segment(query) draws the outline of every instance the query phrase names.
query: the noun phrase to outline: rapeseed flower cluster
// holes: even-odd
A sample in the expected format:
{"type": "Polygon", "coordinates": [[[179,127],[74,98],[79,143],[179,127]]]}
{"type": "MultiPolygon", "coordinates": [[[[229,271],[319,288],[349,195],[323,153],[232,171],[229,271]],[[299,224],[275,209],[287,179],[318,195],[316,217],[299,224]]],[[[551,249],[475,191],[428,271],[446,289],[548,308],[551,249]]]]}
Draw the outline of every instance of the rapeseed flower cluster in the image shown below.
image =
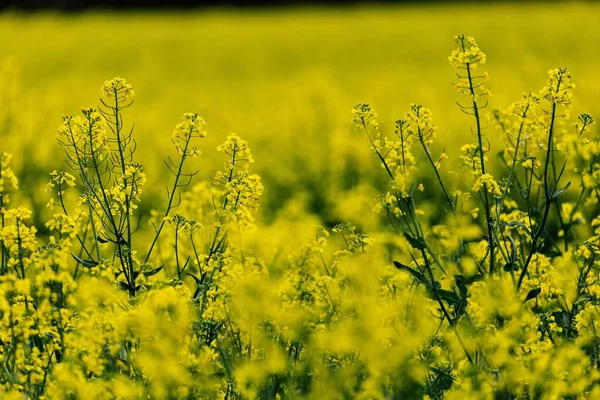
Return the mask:
{"type": "Polygon", "coordinates": [[[9,201],[8,192],[10,189],[14,190],[18,190],[18,180],[14,172],[10,167],[10,163],[12,158],[12,155],[8,153],[2,153],[0,156],[0,194],[3,204],[8,204],[9,201]]]}

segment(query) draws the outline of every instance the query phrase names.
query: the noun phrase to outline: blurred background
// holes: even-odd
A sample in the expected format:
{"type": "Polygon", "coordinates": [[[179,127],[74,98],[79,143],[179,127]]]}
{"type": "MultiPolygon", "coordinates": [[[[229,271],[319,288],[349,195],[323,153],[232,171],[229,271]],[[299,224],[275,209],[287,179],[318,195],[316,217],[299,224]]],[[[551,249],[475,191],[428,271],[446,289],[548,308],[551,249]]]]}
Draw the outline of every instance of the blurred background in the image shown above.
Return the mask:
{"type": "MultiPolygon", "coordinates": [[[[197,111],[206,119],[209,135],[200,145],[204,155],[195,163],[203,180],[225,161],[215,148],[232,131],[249,141],[256,160],[255,171],[263,177],[266,190],[262,216],[267,222],[294,208],[317,215],[326,224],[348,219],[366,226],[377,223],[371,218],[375,195],[386,181],[363,136],[351,129],[351,108],[358,102],[369,102],[378,113],[383,134],[393,135],[394,120],[402,117],[412,103],[421,103],[432,110],[439,129],[435,145],[436,153],[445,149],[451,156],[449,165],[458,164],[457,145],[472,141],[470,119],[454,104],[460,97],[451,84],[455,75],[446,58],[455,47],[453,37],[461,32],[475,37],[487,55],[492,97],[488,110],[506,107],[525,91],[537,91],[545,84],[548,68],[569,67],[576,85],[573,115],[585,112],[600,116],[600,67],[600,4],[593,2],[389,2],[323,2],[283,1],[170,2],[144,1],[1,0],[0,23],[0,150],[13,153],[22,188],[20,201],[32,206],[41,225],[48,196],[43,189],[51,170],[64,168],[63,154],[55,139],[62,114],[77,114],[81,107],[98,105],[101,83],[115,76],[125,77],[136,89],[135,104],[123,114],[127,125],[135,124],[134,134],[139,146],[137,161],[143,162],[149,179],[143,211],[151,209],[165,196],[164,187],[169,176],[161,160],[174,152],[170,143],[171,132],[183,113],[197,111]]],[[[496,151],[502,149],[502,142],[493,142],[496,151]]],[[[493,138],[494,130],[485,131],[493,138]]]]}

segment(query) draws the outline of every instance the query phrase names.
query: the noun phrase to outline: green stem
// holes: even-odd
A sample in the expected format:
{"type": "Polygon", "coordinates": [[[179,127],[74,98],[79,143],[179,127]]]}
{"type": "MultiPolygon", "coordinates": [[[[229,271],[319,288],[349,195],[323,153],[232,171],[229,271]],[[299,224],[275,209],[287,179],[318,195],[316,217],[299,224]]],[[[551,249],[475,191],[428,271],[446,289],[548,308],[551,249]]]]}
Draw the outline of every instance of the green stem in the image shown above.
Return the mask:
{"type": "MultiPolygon", "coordinates": [[[[485,162],[485,155],[483,149],[482,131],[478,105],[476,101],[476,96],[473,84],[473,80],[471,72],[471,68],[469,63],[467,63],[466,68],[468,76],[469,86],[472,101],[473,109],[476,125],[479,153],[482,175],[486,175],[485,162]]],[[[488,233],[488,240],[490,251],[490,265],[489,274],[493,276],[495,267],[495,248],[492,224],[493,223],[488,195],[487,183],[484,183],[482,196],[484,201],[484,205],[487,229],[488,233]]]]}
{"type": "Polygon", "coordinates": [[[553,102],[551,120],[549,130],[547,147],[546,152],[546,160],[544,170],[543,180],[545,200],[545,206],[542,220],[533,238],[529,253],[522,270],[517,283],[516,290],[518,291],[521,286],[530,264],[534,253],[536,250],[538,242],[544,230],[549,214],[550,209],[552,205],[552,199],[550,191],[548,179],[549,167],[551,160],[551,156],[553,139],[554,125],[556,114],[556,104],[553,102]]]}
{"type": "Polygon", "coordinates": [[[446,199],[446,201],[453,215],[455,211],[454,205],[449,195],[440,175],[437,167],[431,156],[422,136],[420,127],[418,131],[419,136],[419,140],[421,143],[425,153],[434,171],[438,181],[446,199]]]}
{"type": "Polygon", "coordinates": [[[170,193],[166,209],[163,215],[163,219],[160,224],[156,232],[147,254],[144,260],[144,263],[147,263],[159,238],[160,235],[165,224],[165,218],[167,218],[172,207],[181,174],[183,170],[183,166],[185,161],[187,157],[187,150],[192,137],[193,128],[191,128],[185,144],[181,157],[174,183],[170,193]]]}

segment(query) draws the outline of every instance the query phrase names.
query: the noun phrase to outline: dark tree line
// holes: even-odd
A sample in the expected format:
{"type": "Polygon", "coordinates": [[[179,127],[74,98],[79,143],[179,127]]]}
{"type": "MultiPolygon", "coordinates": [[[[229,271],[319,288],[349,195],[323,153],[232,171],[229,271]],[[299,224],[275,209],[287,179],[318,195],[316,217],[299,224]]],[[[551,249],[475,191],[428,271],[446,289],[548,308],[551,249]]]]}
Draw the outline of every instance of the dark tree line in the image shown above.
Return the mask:
{"type": "MultiPolygon", "coordinates": [[[[188,9],[218,7],[238,7],[242,8],[261,7],[273,7],[303,5],[333,5],[379,3],[439,3],[450,2],[454,0],[0,0],[0,10],[18,10],[22,11],[53,10],[70,11],[74,12],[92,9],[114,10],[125,9],[155,9],[159,10],[176,9],[188,9]]],[[[491,0],[469,0],[473,2],[488,2],[491,0]]]]}

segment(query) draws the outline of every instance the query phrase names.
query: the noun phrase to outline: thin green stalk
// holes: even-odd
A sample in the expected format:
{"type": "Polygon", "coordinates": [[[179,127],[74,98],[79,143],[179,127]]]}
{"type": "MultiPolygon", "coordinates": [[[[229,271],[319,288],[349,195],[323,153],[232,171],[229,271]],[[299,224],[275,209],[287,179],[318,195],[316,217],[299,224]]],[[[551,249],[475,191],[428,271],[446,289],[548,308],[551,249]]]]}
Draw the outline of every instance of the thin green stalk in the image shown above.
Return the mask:
{"type": "MultiPolygon", "coordinates": [[[[7,265],[6,254],[7,250],[2,239],[0,242],[0,251],[1,255],[0,270],[2,274],[8,273],[7,265]]],[[[0,230],[5,227],[4,206],[4,194],[0,193],[0,230]]],[[[1,165],[0,167],[0,175],[1,173],[1,165]]]]}
{"type": "MultiPolygon", "coordinates": [[[[468,76],[469,86],[472,101],[473,111],[476,123],[476,129],[478,141],[479,154],[481,166],[482,175],[486,175],[485,162],[485,156],[483,148],[482,131],[478,105],[476,100],[476,96],[473,83],[470,64],[466,63],[466,68],[468,76]]],[[[493,223],[490,204],[488,196],[488,190],[486,182],[483,185],[483,194],[486,223],[488,232],[490,253],[490,267],[489,271],[490,275],[494,275],[495,263],[495,246],[492,228],[492,223],[493,223]]],[[[463,51],[465,50],[463,44],[463,51]]]]}
{"type": "Polygon", "coordinates": [[[17,244],[18,248],[17,251],[19,263],[19,266],[21,270],[21,279],[25,279],[25,273],[23,255],[22,240],[20,226],[20,221],[17,217],[16,223],[17,233],[17,244]]]}
{"type": "MultiPolygon", "coordinates": [[[[525,124],[525,118],[530,107],[529,103],[523,112],[521,116],[522,118],[517,135],[512,161],[509,171],[509,175],[496,211],[496,220],[499,221],[504,207],[504,202],[509,190],[512,186],[513,178],[516,166],[522,134],[525,124]]],[[[497,230],[500,228],[499,224],[495,224],[493,231],[494,238],[497,234],[497,230]]],[[[504,254],[500,245],[498,245],[504,259],[508,261],[506,254],[504,254]]],[[[511,275],[513,272],[511,269],[511,275]]]]}
{"type": "Polygon", "coordinates": [[[436,282],[432,270],[431,266],[428,260],[424,249],[421,249],[421,253],[425,263],[426,269],[428,273],[435,296],[444,316],[448,321],[452,330],[457,338],[469,362],[473,365],[475,365],[472,357],[466,347],[456,328],[456,321],[452,318],[447,310],[445,305],[442,300],[437,287],[435,284],[436,282]]]}
{"type": "MultiPolygon", "coordinates": [[[[91,157],[93,164],[92,166],[97,178],[100,191],[103,197],[105,206],[103,208],[114,230],[113,232],[116,238],[115,243],[117,247],[117,251],[121,266],[127,282],[127,284],[130,288],[130,296],[131,294],[131,288],[133,288],[133,283],[130,278],[129,272],[127,268],[127,262],[123,259],[122,242],[122,234],[118,228],[108,200],[108,198],[102,182],[96,155],[92,145],[90,145],[91,153],[91,157]]],[[[92,141],[92,132],[90,128],[89,135],[92,141]]],[[[89,189],[97,196],[93,187],[89,189]]]]}
{"type": "MultiPolygon", "coordinates": [[[[125,197],[125,217],[127,232],[127,246],[129,250],[127,254],[127,261],[131,283],[129,283],[129,288],[130,296],[134,298],[136,289],[135,286],[135,279],[134,266],[132,252],[132,241],[131,218],[131,213],[130,204],[132,200],[130,196],[126,194],[125,197]]],[[[124,182],[124,187],[127,187],[126,169],[126,165],[124,153],[125,149],[125,145],[121,136],[120,111],[117,89],[115,87],[114,91],[115,101],[115,105],[113,109],[115,121],[115,132],[117,139],[117,144],[120,160],[120,164],[124,182]]]]}
{"type": "Polygon", "coordinates": [[[526,274],[534,253],[536,251],[538,242],[542,234],[548,219],[550,209],[552,205],[552,199],[549,187],[549,183],[548,179],[550,159],[552,150],[554,127],[556,112],[556,104],[553,102],[551,120],[549,130],[547,147],[546,152],[546,159],[543,176],[543,181],[545,200],[545,206],[542,220],[532,240],[532,244],[528,255],[518,280],[516,288],[517,292],[519,290],[526,274]]]}
{"type": "Polygon", "coordinates": [[[160,235],[165,224],[164,218],[167,218],[172,208],[176,190],[178,186],[179,180],[183,171],[183,166],[185,161],[187,157],[187,150],[192,137],[193,128],[190,128],[190,131],[185,143],[181,158],[175,178],[172,189],[171,190],[166,209],[163,215],[163,218],[158,228],[143,263],[147,263],[151,255],[160,235]]]}
{"type": "Polygon", "coordinates": [[[174,246],[175,256],[178,279],[181,280],[181,275],[182,273],[180,268],[179,255],[178,241],[179,237],[179,228],[177,225],[175,229],[174,246]]]}
{"type": "Polygon", "coordinates": [[[437,168],[436,165],[431,156],[429,150],[426,145],[422,136],[420,127],[418,131],[419,136],[419,140],[430,163],[434,171],[439,184],[444,194],[445,198],[453,215],[455,212],[454,205],[449,195],[437,168]]]}
{"type": "Polygon", "coordinates": [[[394,176],[386,162],[384,157],[383,156],[379,151],[375,145],[373,141],[366,125],[365,121],[362,121],[362,123],[364,130],[371,145],[375,151],[378,157],[383,164],[386,170],[386,171],[392,180],[394,180],[394,176]]]}

